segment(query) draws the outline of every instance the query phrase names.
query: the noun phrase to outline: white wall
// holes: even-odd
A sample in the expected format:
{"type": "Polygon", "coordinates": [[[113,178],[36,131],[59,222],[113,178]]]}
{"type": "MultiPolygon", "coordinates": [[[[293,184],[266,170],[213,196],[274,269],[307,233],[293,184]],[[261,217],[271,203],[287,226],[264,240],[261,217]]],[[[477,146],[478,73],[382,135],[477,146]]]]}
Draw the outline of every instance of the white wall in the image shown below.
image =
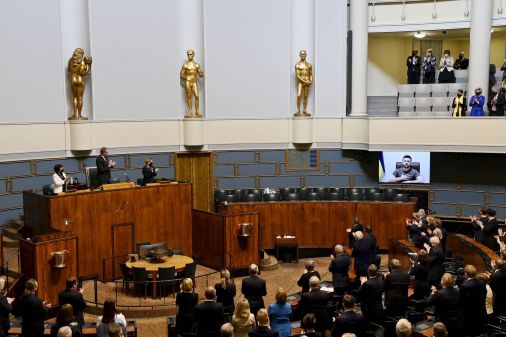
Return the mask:
{"type": "Polygon", "coordinates": [[[64,86],[61,33],[60,26],[60,9],[58,0],[28,0],[24,1],[0,1],[0,62],[1,66],[0,79],[0,122],[25,122],[48,121],[61,121],[64,117],[64,86]]]}
{"type": "Polygon", "coordinates": [[[262,0],[248,1],[226,0],[206,0],[204,4],[205,28],[205,49],[207,116],[211,118],[266,118],[285,117],[290,114],[290,77],[292,73],[290,66],[290,0],[262,0]]]}
{"type": "Polygon", "coordinates": [[[179,81],[180,59],[178,49],[178,9],[176,0],[152,0],[148,1],[138,0],[90,0],[89,4],[93,82],[93,107],[95,120],[117,120],[175,118],[180,117],[179,104],[179,81]]]}

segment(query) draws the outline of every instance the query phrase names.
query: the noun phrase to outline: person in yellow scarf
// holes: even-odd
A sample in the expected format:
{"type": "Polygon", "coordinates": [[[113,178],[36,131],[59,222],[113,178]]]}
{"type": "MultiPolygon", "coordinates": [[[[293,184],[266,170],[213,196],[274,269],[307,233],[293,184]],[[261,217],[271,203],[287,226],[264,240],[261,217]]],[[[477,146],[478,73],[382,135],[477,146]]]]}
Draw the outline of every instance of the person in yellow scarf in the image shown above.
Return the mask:
{"type": "Polygon", "coordinates": [[[461,117],[466,115],[467,103],[466,97],[464,96],[464,92],[462,89],[458,89],[457,94],[457,95],[453,100],[452,106],[453,110],[453,117],[461,117]]]}

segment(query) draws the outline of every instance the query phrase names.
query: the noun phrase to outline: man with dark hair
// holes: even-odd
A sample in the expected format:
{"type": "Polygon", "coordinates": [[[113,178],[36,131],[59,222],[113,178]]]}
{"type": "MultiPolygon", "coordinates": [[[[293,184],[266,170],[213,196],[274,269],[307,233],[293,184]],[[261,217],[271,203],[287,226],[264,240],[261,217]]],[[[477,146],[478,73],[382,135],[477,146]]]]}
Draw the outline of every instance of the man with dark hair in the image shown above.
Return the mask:
{"type": "Polygon", "coordinates": [[[22,320],[22,333],[23,337],[39,337],[44,335],[44,320],[47,313],[47,309],[43,302],[36,294],[38,287],[37,281],[33,279],[30,279],[26,282],[24,294],[14,302],[13,311],[12,310],[13,315],[17,317],[21,316],[22,320]]]}
{"type": "Polygon", "coordinates": [[[476,278],[477,270],[475,266],[471,265],[465,265],[464,272],[465,279],[459,287],[459,294],[462,307],[462,321],[464,330],[467,336],[476,336],[480,335],[481,329],[487,317],[486,308],[486,299],[487,291],[485,283],[476,278]]]}
{"type": "Polygon", "coordinates": [[[378,268],[372,263],[368,268],[368,278],[364,276],[360,277],[361,284],[358,291],[358,295],[360,298],[361,311],[367,321],[381,324],[383,320],[383,308],[382,297],[384,286],[383,277],[378,275],[378,268]]]}
{"type": "Polygon", "coordinates": [[[488,247],[494,251],[498,251],[499,247],[497,241],[495,237],[498,233],[499,226],[498,225],[496,217],[495,219],[496,214],[495,210],[491,209],[486,209],[486,213],[487,219],[485,223],[481,224],[480,228],[481,227],[483,231],[484,244],[488,247]]]}
{"type": "Polygon", "coordinates": [[[331,255],[332,260],[329,266],[329,270],[332,274],[332,284],[334,289],[334,293],[338,295],[343,296],[348,286],[349,278],[348,274],[351,262],[351,258],[345,253],[342,245],[336,245],[334,249],[335,255],[331,255]]]}
{"type": "Polygon", "coordinates": [[[77,280],[74,276],[66,280],[66,289],[59,293],[58,297],[59,305],[68,304],[72,305],[73,311],[74,316],[76,317],[76,321],[81,325],[79,326],[84,326],[84,319],[83,312],[86,307],[86,304],[83,298],[82,289],[78,290],[77,280]]]}
{"type": "Polygon", "coordinates": [[[355,304],[355,298],[351,295],[345,295],[343,299],[344,312],[340,316],[336,318],[331,334],[332,337],[341,337],[345,333],[352,333],[359,337],[363,336],[365,332],[366,322],[363,315],[359,313],[354,310],[355,304]]]}
{"type": "Polygon", "coordinates": [[[219,303],[216,303],[216,291],[213,286],[205,288],[205,302],[196,305],[194,309],[194,315],[197,326],[197,336],[220,337],[220,329],[224,321],[224,317],[223,304],[219,303]]]}
{"type": "Polygon", "coordinates": [[[411,167],[412,157],[409,155],[404,155],[402,162],[402,166],[394,171],[390,177],[388,181],[389,182],[412,183],[423,183],[423,178],[418,171],[411,167]]]}
{"type": "Polygon", "coordinates": [[[309,279],[313,276],[315,276],[321,279],[320,275],[318,271],[314,270],[315,266],[314,261],[310,259],[311,260],[306,260],[304,273],[301,275],[297,283],[302,289],[302,292],[308,292],[310,288],[309,283],[309,279]]]}
{"type": "Polygon", "coordinates": [[[96,159],[97,175],[98,181],[99,179],[100,184],[105,184],[110,183],[111,177],[110,169],[115,167],[116,163],[112,160],[109,159],[109,153],[108,148],[102,147],[100,150],[100,155],[96,159]]]}
{"type": "Polygon", "coordinates": [[[410,278],[408,273],[401,270],[401,262],[397,259],[392,259],[390,263],[390,273],[386,277],[384,282],[385,298],[385,306],[388,314],[394,316],[402,316],[406,311],[408,299],[408,290],[410,278]]]}
{"type": "Polygon", "coordinates": [[[251,264],[249,268],[249,272],[250,276],[242,280],[242,284],[241,291],[244,296],[248,301],[250,305],[250,311],[255,315],[257,314],[258,310],[265,307],[263,297],[267,295],[266,286],[266,281],[257,276],[259,271],[257,264],[251,264]]]}

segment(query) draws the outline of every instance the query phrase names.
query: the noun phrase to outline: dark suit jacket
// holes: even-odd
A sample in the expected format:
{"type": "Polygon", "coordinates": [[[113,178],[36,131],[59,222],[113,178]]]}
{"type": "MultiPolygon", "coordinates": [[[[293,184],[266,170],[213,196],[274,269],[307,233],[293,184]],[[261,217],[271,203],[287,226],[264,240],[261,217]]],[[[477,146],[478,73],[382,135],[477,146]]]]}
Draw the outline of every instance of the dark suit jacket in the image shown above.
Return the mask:
{"type": "Polygon", "coordinates": [[[176,304],[178,308],[176,320],[176,329],[178,334],[180,334],[192,332],[193,324],[195,319],[194,316],[194,309],[198,302],[198,294],[193,292],[192,293],[182,292],[177,294],[176,299],[176,304]]]}
{"type": "Polygon", "coordinates": [[[464,330],[476,332],[470,335],[478,335],[481,328],[485,321],[487,314],[485,305],[487,292],[485,283],[475,278],[464,280],[459,288],[460,300],[462,304],[463,324],[466,329],[464,330]]]}
{"type": "Polygon", "coordinates": [[[408,74],[411,73],[420,73],[421,71],[422,58],[421,57],[417,55],[416,58],[414,65],[413,62],[413,56],[409,56],[406,61],[406,64],[408,68],[408,74]]]}
{"type": "Polygon", "coordinates": [[[318,271],[313,270],[313,271],[302,274],[299,279],[297,283],[302,289],[302,293],[307,292],[310,290],[309,282],[309,279],[314,276],[317,276],[321,281],[321,277],[318,271]]]}
{"type": "Polygon", "coordinates": [[[420,300],[424,298],[430,294],[430,286],[427,280],[429,269],[428,264],[425,260],[424,262],[417,262],[414,267],[410,271],[410,275],[415,276],[414,285],[414,292],[412,298],[416,300],[420,300]]]}
{"type": "Polygon", "coordinates": [[[345,333],[354,333],[358,337],[364,336],[366,324],[366,322],[363,315],[352,310],[350,311],[346,311],[337,317],[331,334],[332,337],[341,337],[345,333]]]}
{"type": "Polygon", "coordinates": [[[236,288],[235,284],[231,283],[224,289],[221,284],[222,283],[216,283],[215,286],[216,291],[217,295],[217,302],[223,304],[225,313],[233,314],[235,307],[234,300],[236,293],[236,288]]]}
{"type": "Polygon", "coordinates": [[[154,167],[152,168],[145,166],[142,169],[143,178],[143,182],[146,183],[152,182],[157,175],[156,171],[155,173],[154,170],[155,169],[154,167]]]}
{"type": "Polygon", "coordinates": [[[109,163],[108,164],[109,158],[105,156],[105,159],[100,155],[96,158],[97,176],[98,179],[101,184],[110,182],[111,177],[109,163]]]}
{"type": "Polygon", "coordinates": [[[506,315],[506,268],[504,269],[498,270],[493,273],[490,278],[490,286],[493,292],[493,304],[494,314],[503,316],[506,315]]]}
{"type": "Polygon", "coordinates": [[[397,270],[387,275],[384,282],[385,300],[385,305],[389,314],[396,315],[402,315],[406,311],[408,298],[408,290],[410,278],[408,274],[404,272],[397,270]]]}
{"type": "Polygon", "coordinates": [[[34,294],[30,294],[28,295],[23,295],[16,300],[13,307],[13,314],[17,317],[21,316],[22,320],[22,333],[24,337],[39,337],[44,335],[44,320],[47,310],[42,301],[34,294]]]}
{"type": "Polygon", "coordinates": [[[221,303],[217,303],[213,301],[206,301],[196,305],[194,311],[195,320],[197,325],[197,336],[220,336],[220,329],[222,324],[224,324],[224,315],[223,306],[221,303]]]}
{"type": "Polygon", "coordinates": [[[6,296],[2,295],[0,295],[0,329],[1,327],[3,334],[0,336],[7,336],[7,333],[10,328],[10,324],[9,315],[12,310],[12,306],[8,303],[7,298],[6,296]]]}
{"type": "Polygon", "coordinates": [[[355,244],[352,253],[352,257],[355,258],[354,264],[355,266],[355,270],[358,276],[364,276],[367,274],[367,270],[369,266],[372,262],[373,256],[371,256],[370,246],[369,242],[362,240],[355,241],[355,244]]]}
{"type": "Polygon", "coordinates": [[[430,285],[434,285],[439,288],[441,278],[444,273],[444,253],[442,247],[438,246],[439,247],[431,249],[428,255],[428,261],[429,271],[427,279],[430,285]]]}
{"type": "Polygon", "coordinates": [[[367,321],[372,322],[381,322],[383,318],[383,308],[382,297],[384,286],[384,279],[380,276],[376,276],[378,277],[371,278],[360,286],[359,290],[358,295],[360,299],[360,304],[362,313],[367,321]]]}
{"type": "Polygon", "coordinates": [[[345,288],[348,286],[349,278],[348,274],[351,261],[350,257],[346,254],[342,254],[334,257],[329,266],[329,270],[332,274],[332,284],[334,288],[345,288]]]}
{"type": "Polygon", "coordinates": [[[496,219],[492,218],[487,221],[484,225],[483,232],[484,240],[484,244],[491,249],[495,251],[499,250],[498,249],[498,245],[496,240],[493,236],[498,235],[498,229],[499,227],[496,219]]]}
{"type": "Polygon", "coordinates": [[[434,310],[436,321],[444,323],[446,325],[453,325],[461,320],[461,303],[459,294],[458,290],[452,287],[448,287],[439,290],[429,296],[427,303],[429,305],[434,305],[434,310]]]}
{"type": "Polygon", "coordinates": [[[74,316],[76,317],[76,321],[82,326],[84,326],[84,322],[83,311],[86,307],[86,304],[83,298],[83,296],[79,291],[72,289],[66,289],[59,293],[58,297],[59,305],[68,304],[72,305],[74,316]]]}
{"type": "Polygon", "coordinates": [[[266,326],[257,326],[257,327],[253,329],[248,332],[248,337],[279,337],[279,334],[277,330],[273,330],[266,326]]]}
{"type": "Polygon", "coordinates": [[[348,233],[349,243],[349,247],[352,248],[353,248],[356,241],[355,237],[352,234],[358,231],[364,231],[362,224],[354,224],[354,225],[351,230],[352,231],[348,233]]]}
{"type": "Polygon", "coordinates": [[[251,312],[256,316],[258,310],[265,307],[263,297],[267,295],[266,286],[266,282],[262,279],[257,276],[250,276],[242,280],[242,284],[241,291],[250,304],[250,308],[251,312]]]}
{"type": "Polygon", "coordinates": [[[320,290],[313,290],[309,292],[303,293],[299,302],[299,307],[302,314],[301,317],[303,317],[309,313],[313,313],[316,319],[316,323],[315,330],[319,332],[324,331],[327,326],[328,322],[327,317],[327,304],[331,295],[327,292],[320,290]]]}

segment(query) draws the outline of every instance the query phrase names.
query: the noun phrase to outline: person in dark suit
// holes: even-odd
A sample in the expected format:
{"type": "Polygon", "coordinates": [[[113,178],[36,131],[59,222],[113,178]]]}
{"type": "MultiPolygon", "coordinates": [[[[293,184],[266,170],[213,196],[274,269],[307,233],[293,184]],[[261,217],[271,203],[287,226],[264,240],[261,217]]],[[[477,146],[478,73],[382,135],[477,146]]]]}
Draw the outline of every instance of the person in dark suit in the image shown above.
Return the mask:
{"type": "Polygon", "coordinates": [[[374,233],[370,224],[364,226],[364,231],[365,235],[363,239],[367,242],[368,242],[371,250],[371,263],[372,263],[376,264],[379,268],[381,262],[381,258],[378,254],[377,256],[378,250],[377,239],[374,233]]]}
{"type": "Polygon", "coordinates": [[[420,223],[415,219],[407,218],[406,221],[406,227],[408,231],[408,235],[413,245],[418,248],[422,248],[424,243],[424,238],[422,234],[422,233],[426,233],[424,231],[423,225],[420,223]]]}
{"type": "Polygon", "coordinates": [[[257,326],[253,329],[251,329],[248,333],[248,337],[279,337],[279,335],[278,331],[274,330],[272,330],[269,326],[269,318],[268,313],[266,309],[263,308],[258,311],[257,318],[257,326]]]}
{"type": "Polygon", "coordinates": [[[358,313],[354,310],[355,304],[355,298],[351,295],[345,295],[343,299],[344,312],[336,318],[334,325],[331,332],[331,337],[341,337],[345,333],[354,333],[358,337],[364,336],[365,332],[366,322],[362,314],[358,313]]]}
{"type": "Polygon", "coordinates": [[[474,238],[477,242],[482,243],[484,243],[483,231],[481,225],[482,224],[486,223],[487,219],[486,213],[486,209],[482,207],[479,210],[480,215],[479,218],[474,215],[471,215],[470,218],[473,228],[474,232],[474,238]]]}
{"type": "Polygon", "coordinates": [[[356,239],[354,235],[355,232],[359,231],[363,232],[364,229],[362,224],[360,224],[360,221],[358,217],[355,217],[353,227],[351,228],[346,229],[349,241],[349,246],[350,248],[354,248],[354,245],[356,241],[356,239]]]}
{"type": "Polygon", "coordinates": [[[216,283],[215,287],[217,295],[217,302],[222,303],[224,308],[224,312],[231,316],[234,312],[235,308],[234,300],[236,293],[236,288],[235,284],[230,282],[230,272],[226,269],[222,269],[220,273],[221,279],[220,283],[216,283]]]}
{"type": "Polygon", "coordinates": [[[358,291],[358,295],[360,299],[360,304],[362,313],[367,321],[381,324],[383,321],[383,309],[382,296],[384,288],[384,281],[382,276],[378,275],[378,269],[375,264],[371,264],[368,269],[368,278],[364,276],[360,277],[361,284],[358,291]]]}
{"type": "Polygon", "coordinates": [[[42,301],[36,294],[38,287],[37,281],[33,279],[30,279],[26,282],[24,294],[14,302],[13,310],[12,312],[14,316],[22,318],[22,333],[23,337],[39,337],[44,335],[44,320],[47,313],[47,308],[42,301]]]}
{"type": "Polygon", "coordinates": [[[360,230],[354,233],[356,240],[353,248],[351,257],[356,259],[354,261],[355,272],[358,277],[365,276],[367,275],[367,271],[368,267],[373,261],[373,256],[371,256],[371,251],[369,243],[363,239],[363,234],[360,230]]]}
{"type": "Polygon", "coordinates": [[[216,303],[216,290],[212,287],[207,287],[205,290],[205,302],[196,305],[194,311],[195,321],[197,325],[197,336],[220,337],[220,329],[224,321],[224,316],[223,305],[220,303],[216,303]]]}
{"type": "Polygon", "coordinates": [[[145,164],[143,168],[142,167],[143,182],[144,184],[148,183],[152,183],[157,175],[158,171],[158,168],[155,168],[153,164],[153,160],[151,158],[147,158],[144,160],[145,164]]]}
{"type": "Polygon", "coordinates": [[[485,283],[476,278],[477,270],[475,266],[471,265],[466,265],[464,269],[466,279],[462,283],[459,287],[459,293],[462,306],[462,326],[467,336],[476,336],[480,335],[481,329],[487,318],[486,305],[486,299],[487,291],[485,283]]]}
{"type": "Polygon", "coordinates": [[[177,310],[176,323],[176,330],[178,335],[182,335],[185,333],[191,333],[193,329],[194,321],[194,309],[198,302],[198,294],[193,291],[193,282],[191,278],[186,278],[181,282],[180,289],[181,287],[181,292],[177,294],[176,299],[177,310]]]}
{"type": "Polygon", "coordinates": [[[493,209],[487,209],[486,211],[487,219],[486,223],[482,224],[481,228],[483,229],[484,243],[485,245],[494,251],[499,251],[499,246],[495,237],[498,233],[499,226],[495,217],[496,213],[493,209]]]}
{"type": "Polygon", "coordinates": [[[110,183],[111,178],[110,169],[116,166],[116,162],[109,159],[109,153],[107,147],[102,147],[100,150],[100,155],[96,157],[97,177],[101,184],[106,184],[110,183]]]}
{"type": "Polygon", "coordinates": [[[297,285],[301,287],[302,289],[302,293],[308,292],[310,289],[309,283],[309,279],[313,276],[315,276],[319,278],[317,279],[321,279],[320,275],[318,271],[314,270],[315,266],[313,260],[307,260],[305,264],[305,268],[304,272],[300,277],[297,283],[297,285]]]}
{"type": "Polygon", "coordinates": [[[84,326],[84,319],[83,312],[86,307],[86,304],[83,298],[82,291],[78,291],[77,282],[77,278],[73,277],[66,280],[66,289],[59,293],[58,296],[59,305],[61,306],[64,304],[70,304],[73,309],[73,314],[80,326],[84,326]]]}
{"type": "Polygon", "coordinates": [[[421,70],[422,61],[421,57],[418,56],[418,50],[414,49],[412,52],[411,56],[408,57],[406,61],[407,70],[408,84],[419,84],[420,82],[421,70]]]}
{"type": "Polygon", "coordinates": [[[421,300],[429,296],[430,292],[430,286],[427,279],[429,271],[428,263],[427,260],[428,256],[427,252],[422,248],[417,254],[416,260],[410,258],[411,262],[411,268],[409,274],[415,278],[414,283],[414,291],[410,298],[417,300],[421,300]]]}
{"type": "Polygon", "coordinates": [[[495,270],[490,276],[489,285],[493,292],[493,309],[494,315],[499,316],[506,316],[506,264],[504,260],[500,258],[494,261],[493,266],[495,270]]]}
{"type": "Polygon", "coordinates": [[[12,306],[11,304],[13,300],[12,298],[8,298],[6,293],[5,286],[6,280],[2,276],[0,279],[0,336],[7,336],[8,332],[10,328],[10,322],[9,315],[12,310],[12,306]]]}
{"type": "Polygon", "coordinates": [[[461,329],[461,299],[459,295],[459,290],[454,287],[455,283],[452,275],[445,272],[441,279],[441,289],[437,290],[435,286],[432,287],[432,292],[427,301],[427,305],[434,305],[434,312],[436,321],[444,323],[448,331],[449,337],[459,337],[461,329]]]}
{"type": "Polygon", "coordinates": [[[323,334],[328,326],[329,322],[327,318],[327,304],[330,298],[330,294],[320,289],[320,279],[313,275],[310,280],[310,291],[302,294],[301,298],[298,303],[301,312],[301,316],[304,317],[306,314],[311,313],[315,315],[316,319],[316,323],[315,330],[323,334]]]}
{"type": "Polygon", "coordinates": [[[257,276],[259,271],[257,264],[251,264],[249,268],[249,272],[250,276],[242,280],[242,284],[241,291],[244,296],[249,301],[251,313],[255,315],[257,314],[258,310],[265,307],[263,297],[267,295],[266,286],[266,281],[257,276]]]}
{"type": "Polygon", "coordinates": [[[440,246],[440,242],[439,238],[434,236],[430,238],[430,245],[426,244],[425,243],[425,247],[428,252],[428,260],[429,272],[427,278],[430,285],[439,288],[441,278],[444,273],[444,253],[442,247],[440,246]]]}
{"type": "Polygon", "coordinates": [[[459,69],[463,70],[468,69],[469,65],[469,59],[467,58],[465,58],[465,53],[460,51],[459,58],[455,60],[454,67],[454,69],[459,69]]]}
{"type": "Polygon", "coordinates": [[[335,255],[331,255],[332,260],[329,266],[329,270],[332,274],[332,284],[334,289],[334,293],[340,296],[343,296],[348,287],[349,279],[349,275],[348,275],[351,262],[350,257],[344,253],[344,249],[342,245],[336,245],[334,249],[335,255]]]}
{"type": "Polygon", "coordinates": [[[390,273],[385,278],[384,284],[386,312],[390,315],[395,316],[403,316],[407,308],[409,283],[410,279],[409,274],[401,270],[401,265],[400,261],[396,259],[392,259],[390,263],[390,273]]]}

